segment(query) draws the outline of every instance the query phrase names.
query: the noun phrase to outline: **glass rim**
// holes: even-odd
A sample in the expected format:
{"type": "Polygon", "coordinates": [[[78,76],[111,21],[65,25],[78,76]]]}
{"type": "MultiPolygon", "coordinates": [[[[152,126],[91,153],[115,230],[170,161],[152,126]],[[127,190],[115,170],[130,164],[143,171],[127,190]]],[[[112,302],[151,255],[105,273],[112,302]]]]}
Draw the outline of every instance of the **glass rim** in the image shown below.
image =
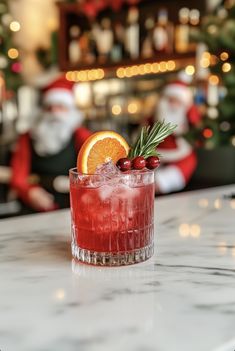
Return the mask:
{"type": "MultiPolygon", "coordinates": [[[[147,169],[146,168],[142,170],[138,170],[138,173],[126,173],[130,171],[123,172],[115,176],[120,177],[132,175],[145,175],[154,173],[154,168],[153,170],[147,169]]],[[[105,177],[106,175],[98,173],[91,174],[87,173],[82,173],[77,171],[77,167],[76,167],[69,169],[69,174],[73,175],[74,176],[94,176],[105,177]]]]}

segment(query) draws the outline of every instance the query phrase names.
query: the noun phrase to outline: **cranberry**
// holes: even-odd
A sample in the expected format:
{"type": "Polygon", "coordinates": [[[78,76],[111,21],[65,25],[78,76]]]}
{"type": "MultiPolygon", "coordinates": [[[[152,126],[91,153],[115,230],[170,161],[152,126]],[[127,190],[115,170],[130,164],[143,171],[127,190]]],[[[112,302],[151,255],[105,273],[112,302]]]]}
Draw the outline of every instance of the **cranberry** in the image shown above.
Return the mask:
{"type": "Polygon", "coordinates": [[[131,160],[127,158],[122,158],[118,160],[117,164],[116,164],[118,168],[122,171],[127,171],[131,169],[131,160]]]}
{"type": "Polygon", "coordinates": [[[136,170],[143,170],[141,169],[145,168],[146,164],[146,162],[144,158],[145,157],[139,156],[135,157],[132,161],[132,168],[136,170]]]}
{"type": "Polygon", "coordinates": [[[160,163],[160,161],[158,157],[155,156],[151,156],[147,158],[146,163],[146,167],[149,169],[154,169],[158,167],[159,167],[160,163]]]}

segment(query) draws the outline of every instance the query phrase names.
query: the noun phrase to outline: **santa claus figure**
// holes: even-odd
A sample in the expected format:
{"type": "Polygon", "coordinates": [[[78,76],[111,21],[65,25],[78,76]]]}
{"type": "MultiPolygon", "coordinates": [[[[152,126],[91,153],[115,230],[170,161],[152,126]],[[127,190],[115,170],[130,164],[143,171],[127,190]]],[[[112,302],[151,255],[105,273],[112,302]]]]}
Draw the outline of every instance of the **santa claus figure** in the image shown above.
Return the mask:
{"type": "Polygon", "coordinates": [[[73,84],[67,81],[64,76],[54,81],[43,89],[42,94],[42,111],[35,124],[28,133],[20,135],[13,153],[11,164],[12,168],[12,174],[11,185],[16,191],[20,200],[29,208],[35,211],[48,211],[69,206],[68,183],[68,170],[76,165],[77,152],[87,137],[91,134],[88,130],[81,126],[83,120],[81,112],[77,110],[74,99],[73,90],[73,84]]]}
{"type": "Polygon", "coordinates": [[[181,81],[176,81],[167,85],[164,89],[157,107],[157,119],[161,121],[170,122],[177,125],[177,127],[173,135],[169,136],[164,142],[159,145],[158,151],[162,156],[162,164],[156,173],[156,188],[158,192],[163,194],[181,190],[186,186],[192,176],[197,164],[197,160],[196,155],[191,145],[185,140],[183,136],[189,129],[190,125],[198,124],[200,120],[200,115],[195,105],[193,105],[193,95],[189,86],[185,83],[181,81]]]}

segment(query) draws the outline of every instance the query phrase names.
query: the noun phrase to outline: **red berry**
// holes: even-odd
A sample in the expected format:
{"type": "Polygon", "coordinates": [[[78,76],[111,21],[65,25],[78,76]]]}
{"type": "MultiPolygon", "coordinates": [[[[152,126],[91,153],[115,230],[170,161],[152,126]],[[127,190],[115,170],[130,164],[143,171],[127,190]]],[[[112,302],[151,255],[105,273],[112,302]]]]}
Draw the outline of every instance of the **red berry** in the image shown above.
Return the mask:
{"type": "Polygon", "coordinates": [[[146,163],[146,167],[149,169],[154,169],[158,167],[159,167],[160,163],[160,161],[158,157],[155,156],[151,156],[147,158],[146,163]]]}
{"type": "Polygon", "coordinates": [[[145,157],[139,156],[135,157],[132,161],[132,168],[136,170],[143,170],[141,169],[145,168],[146,164],[146,162],[144,158],[145,157]]]}
{"type": "Polygon", "coordinates": [[[122,171],[127,171],[131,169],[131,160],[127,158],[122,158],[118,160],[117,164],[116,164],[118,168],[122,171]]]}

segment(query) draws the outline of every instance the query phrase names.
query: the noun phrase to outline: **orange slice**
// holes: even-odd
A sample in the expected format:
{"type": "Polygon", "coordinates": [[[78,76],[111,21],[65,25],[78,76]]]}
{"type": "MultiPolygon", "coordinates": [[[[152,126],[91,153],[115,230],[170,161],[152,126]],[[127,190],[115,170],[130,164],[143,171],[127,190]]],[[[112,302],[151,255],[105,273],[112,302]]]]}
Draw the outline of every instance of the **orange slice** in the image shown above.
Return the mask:
{"type": "Polygon", "coordinates": [[[97,166],[112,160],[114,164],[121,158],[127,157],[129,150],[129,146],[123,137],[117,133],[112,131],[101,131],[93,134],[85,141],[80,150],[78,155],[77,162],[77,170],[82,173],[89,174],[94,174],[96,170],[97,166]]]}

